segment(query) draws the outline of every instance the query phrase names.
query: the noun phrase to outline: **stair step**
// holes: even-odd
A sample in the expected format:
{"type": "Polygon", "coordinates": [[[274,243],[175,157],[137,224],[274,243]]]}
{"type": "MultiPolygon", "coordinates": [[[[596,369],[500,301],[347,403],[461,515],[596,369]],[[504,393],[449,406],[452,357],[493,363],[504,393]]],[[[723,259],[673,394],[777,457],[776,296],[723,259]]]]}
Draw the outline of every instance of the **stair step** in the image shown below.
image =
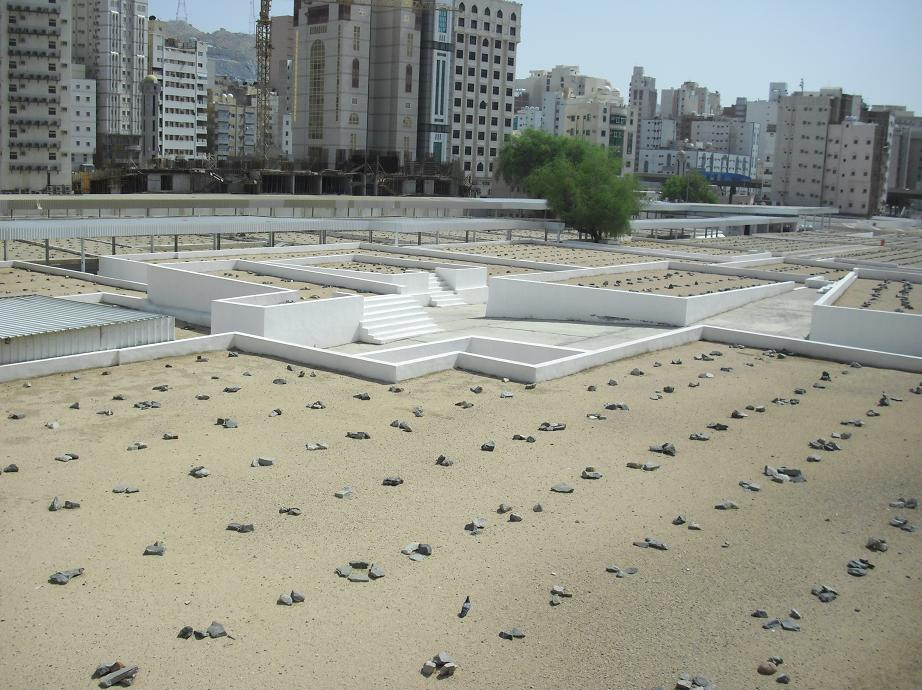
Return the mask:
{"type": "Polygon", "coordinates": [[[368,329],[385,329],[407,325],[421,323],[434,323],[428,315],[424,314],[413,314],[405,317],[395,318],[365,319],[361,321],[361,327],[368,329]]]}
{"type": "Polygon", "coordinates": [[[425,327],[396,329],[391,331],[376,332],[372,334],[365,332],[364,329],[360,330],[360,339],[364,342],[375,344],[381,344],[407,338],[434,333],[441,332],[440,328],[433,326],[425,327]]]}
{"type": "Polygon", "coordinates": [[[363,310],[363,318],[368,318],[415,311],[421,306],[415,301],[408,304],[397,304],[363,310]]]}

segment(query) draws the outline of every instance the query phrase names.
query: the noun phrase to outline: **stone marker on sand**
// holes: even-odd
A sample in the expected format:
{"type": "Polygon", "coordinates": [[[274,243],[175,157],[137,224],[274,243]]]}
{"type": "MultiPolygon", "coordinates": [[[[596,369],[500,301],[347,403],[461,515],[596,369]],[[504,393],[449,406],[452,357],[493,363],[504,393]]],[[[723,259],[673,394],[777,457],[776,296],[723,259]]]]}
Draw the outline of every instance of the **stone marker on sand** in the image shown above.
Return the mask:
{"type": "Polygon", "coordinates": [[[77,568],[63,571],[59,571],[53,574],[49,578],[49,582],[53,584],[64,585],[68,583],[72,578],[80,576],[84,573],[84,568],[77,568]]]}

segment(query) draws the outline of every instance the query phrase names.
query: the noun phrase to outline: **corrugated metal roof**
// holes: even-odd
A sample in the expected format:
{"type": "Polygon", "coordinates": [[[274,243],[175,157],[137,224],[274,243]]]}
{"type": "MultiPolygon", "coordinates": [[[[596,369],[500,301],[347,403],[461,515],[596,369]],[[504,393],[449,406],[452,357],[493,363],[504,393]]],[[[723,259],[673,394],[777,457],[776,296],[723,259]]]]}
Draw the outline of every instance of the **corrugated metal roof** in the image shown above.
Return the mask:
{"type": "Polygon", "coordinates": [[[111,305],[88,303],[39,295],[22,295],[16,296],[0,297],[0,339],[20,337],[92,327],[98,327],[121,323],[127,323],[153,319],[168,318],[161,315],[142,312],[111,305]]]}

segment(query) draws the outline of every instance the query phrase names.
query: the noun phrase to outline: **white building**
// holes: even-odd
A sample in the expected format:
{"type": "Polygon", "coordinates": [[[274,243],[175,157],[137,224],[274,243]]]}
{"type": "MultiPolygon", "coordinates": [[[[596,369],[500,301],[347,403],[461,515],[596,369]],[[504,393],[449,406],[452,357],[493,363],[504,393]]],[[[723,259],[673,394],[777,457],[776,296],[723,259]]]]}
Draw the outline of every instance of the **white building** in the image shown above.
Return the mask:
{"type": "Polygon", "coordinates": [[[648,149],[669,148],[673,147],[677,139],[678,134],[676,121],[672,119],[651,118],[640,120],[638,144],[640,149],[648,149]]]}
{"type": "Polygon", "coordinates": [[[643,150],[639,151],[639,173],[670,175],[682,175],[691,170],[696,170],[702,174],[715,176],[726,175],[738,175],[751,178],[753,160],[750,156],[736,155],[725,152],[691,148],[687,149],[670,148],[643,150]]]}
{"type": "Polygon", "coordinates": [[[70,155],[72,171],[77,171],[93,165],[96,146],[96,84],[95,80],[85,78],[85,66],[74,64],[72,68],[72,76],[70,90],[70,110],[71,122],[70,155]]]}
{"type": "Polygon", "coordinates": [[[196,40],[181,41],[166,35],[163,22],[150,19],[149,28],[148,64],[152,74],[157,77],[160,85],[159,122],[159,137],[157,158],[168,160],[204,160],[208,156],[207,134],[208,112],[208,46],[196,40]]]}
{"type": "Polygon", "coordinates": [[[695,82],[687,81],[675,89],[663,89],[660,93],[660,116],[665,119],[679,119],[685,116],[716,116],[721,114],[720,97],[719,92],[713,92],[695,82]]]}
{"type": "Polygon", "coordinates": [[[541,106],[546,93],[553,92],[568,93],[574,96],[591,96],[602,90],[607,94],[620,94],[608,79],[581,74],[577,65],[558,65],[550,70],[531,70],[527,78],[515,80],[516,90],[521,89],[528,95],[528,106],[541,106]]]}
{"type": "Polygon", "coordinates": [[[143,129],[142,114],[142,82],[148,73],[147,60],[148,0],[79,0],[74,3],[72,43],[74,61],[86,65],[86,76],[97,82],[97,153],[102,162],[137,160],[140,154],[143,129]]]}
{"type": "Polygon", "coordinates": [[[881,193],[879,178],[888,141],[881,141],[876,123],[861,122],[861,97],[842,93],[842,89],[824,89],[819,92],[798,92],[780,99],[772,190],[773,201],[785,205],[836,206],[845,214],[868,215],[877,212],[881,193]]]}
{"type": "Polygon", "coordinates": [[[455,0],[455,68],[453,96],[452,157],[460,162],[463,173],[474,189],[484,196],[489,194],[495,160],[501,145],[512,132],[514,97],[516,51],[521,38],[521,4],[502,0],[462,2],[455,0]]]}
{"type": "Polygon", "coordinates": [[[756,177],[767,183],[771,182],[774,163],[774,156],[779,105],[780,101],[765,100],[747,101],[746,118],[746,124],[755,124],[759,126],[758,156],[756,171],[756,177]]]}
{"type": "Polygon", "coordinates": [[[887,182],[887,190],[900,191],[922,191],[922,117],[918,117],[903,107],[892,107],[894,114],[894,123],[887,182]]]}
{"type": "Polygon", "coordinates": [[[18,0],[14,3],[4,3],[0,18],[0,56],[4,72],[0,80],[0,192],[69,191],[71,182],[70,140],[71,120],[71,51],[70,42],[71,22],[69,2],[50,3],[45,0],[18,0]]]}
{"type": "Polygon", "coordinates": [[[563,136],[580,139],[594,145],[602,146],[607,148],[610,144],[616,115],[624,116],[627,112],[620,94],[605,96],[604,89],[591,96],[581,96],[564,99],[563,136]]]}
{"type": "Polygon", "coordinates": [[[528,129],[542,130],[543,125],[543,112],[542,108],[534,106],[527,106],[518,110],[513,119],[513,131],[518,132],[528,129]]]}

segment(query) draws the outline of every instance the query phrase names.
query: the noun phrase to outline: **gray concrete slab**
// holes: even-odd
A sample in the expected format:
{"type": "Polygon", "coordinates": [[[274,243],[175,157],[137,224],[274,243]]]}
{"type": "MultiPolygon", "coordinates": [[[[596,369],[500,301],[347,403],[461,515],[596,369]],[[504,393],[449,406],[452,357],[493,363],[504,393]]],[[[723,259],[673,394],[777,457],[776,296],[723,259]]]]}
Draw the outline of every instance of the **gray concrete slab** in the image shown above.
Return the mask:
{"type": "Polygon", "coordinates": [[[816,290],[802,287],[790,292],[749,304],[706,319],[700,323],[742,330],[756,331],[769,334],[800,338],[804,338],[809,334],[812,308],[813,303],[820,297],[816,290]]]}

